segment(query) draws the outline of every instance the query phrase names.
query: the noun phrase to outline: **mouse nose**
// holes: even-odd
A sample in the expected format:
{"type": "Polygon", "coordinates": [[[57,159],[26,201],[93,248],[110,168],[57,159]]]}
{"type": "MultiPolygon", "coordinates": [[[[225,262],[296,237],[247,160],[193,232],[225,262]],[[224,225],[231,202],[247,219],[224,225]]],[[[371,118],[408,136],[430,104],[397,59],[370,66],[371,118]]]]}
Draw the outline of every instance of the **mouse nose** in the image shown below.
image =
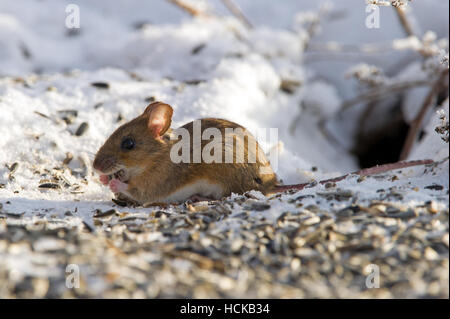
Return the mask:
{"type": "Polygon", "coordinates": [[[94,169],[99,170],[97,171],[103,172],[107,171],[115,162],[115,160],[113,157],[105,156],[97,156],[94,160],[93,165],[94,169]]]}

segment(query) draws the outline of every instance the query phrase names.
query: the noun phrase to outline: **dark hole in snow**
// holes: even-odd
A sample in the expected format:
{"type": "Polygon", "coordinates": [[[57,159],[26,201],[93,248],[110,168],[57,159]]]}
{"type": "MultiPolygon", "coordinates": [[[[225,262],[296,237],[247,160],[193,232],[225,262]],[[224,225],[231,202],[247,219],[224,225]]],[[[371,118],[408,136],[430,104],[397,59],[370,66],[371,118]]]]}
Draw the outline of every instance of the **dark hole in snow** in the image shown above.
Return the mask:
{"type": "Polygon", "coordinates": [[[384,117],[384,121],[369,130],[361,130],[356,139],[356,145],[353,152],[358,159],[361,168],[365,168],[388,163],[392,163],[398,161],[405,140],[409,129],[409,124],[405,122],[404,117],[401,111],[400,103],[396,103],[389,113],[388,111],[384,117]]]}
{"type": "Polygon", "coordinates": [[[441,106],[448,97],[449,96],[448,91],[448,85],[447,87],[440,91],[437,97],[436,106],[441,106]]]}

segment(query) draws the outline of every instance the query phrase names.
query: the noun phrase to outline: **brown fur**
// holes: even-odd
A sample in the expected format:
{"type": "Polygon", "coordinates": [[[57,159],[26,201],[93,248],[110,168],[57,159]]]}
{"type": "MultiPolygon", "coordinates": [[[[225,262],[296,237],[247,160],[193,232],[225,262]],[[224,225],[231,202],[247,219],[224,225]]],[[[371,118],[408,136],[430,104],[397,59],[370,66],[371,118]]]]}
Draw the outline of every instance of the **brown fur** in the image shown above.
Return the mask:
{"type": "MultiPolygon", "coordinates": [[[[110,163],[107,167],[102,167],[103,173],[107,174],[122,166],[127,168],[129,175],[127,195],[140,204],[163,201],[168,196],[183,187],[202,179],[214,184],[220,185],[223,190],[222,197],[235,193],[243,193],[250,190],[257,190],[266,193],[276,185],[277,181],[268,161],[251,134],[238,124],[223,119],[209,118],[201,119],[201,131],[213,127],[219,129],[222,134],[222,163],[205,163],[202,158],[201,163],[193,163],[193,121],[183,126],[189,131],[191,138],[190,145],[191,163],[173,163],[170,158],[171,147],[180,140],[172,140],[175,131],[169,130],[164,133],[168,126],[160,131],[165,134],[156,138],[150,126],[151,119],[149,120],[150,113],[147,108],[143,114],[118,128],[107,140],[97,153],[94,163],[94,167],[99,167],[99,163],[106,161],[110,163]],[[225,163],[225,128],[242,128],[247,136],[244,151],[244,163],[236,163],[236,153],[233,152],[233,163],[225,163]],[[258,157],[255,163],[247,163],[248,155],[248,141],[256,143],[258,157]],[[131,137],[135,139],[136,147],[131,150],[121,150],[121,144],[123,137],[131,137]],[[267,167],[269,174],[261,174],[260,167],[267,167]]],[[[202,140],[201,149],[210,142],[210,140],[202,140]]],[[[237,140],[244,142],[241,137],[234,137],[234,146],[237,140]]],[[[167,119],[170,123],[171,112],[167,112],[167,119]]]]}

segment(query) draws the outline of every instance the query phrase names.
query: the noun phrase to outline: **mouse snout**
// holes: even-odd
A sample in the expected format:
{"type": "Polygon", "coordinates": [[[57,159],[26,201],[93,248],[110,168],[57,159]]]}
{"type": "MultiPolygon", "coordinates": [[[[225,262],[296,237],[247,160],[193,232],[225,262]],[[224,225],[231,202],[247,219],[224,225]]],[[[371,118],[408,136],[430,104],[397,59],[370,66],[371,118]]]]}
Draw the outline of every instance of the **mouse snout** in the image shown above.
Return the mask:
{"type": "Polygon", "coordinates": [[[96,158],[94,160],[93,165],[94,169],[95,169],[101,172],[107,172],[116,162],[115,158],[111,156],[96,156],[96,158]]]}

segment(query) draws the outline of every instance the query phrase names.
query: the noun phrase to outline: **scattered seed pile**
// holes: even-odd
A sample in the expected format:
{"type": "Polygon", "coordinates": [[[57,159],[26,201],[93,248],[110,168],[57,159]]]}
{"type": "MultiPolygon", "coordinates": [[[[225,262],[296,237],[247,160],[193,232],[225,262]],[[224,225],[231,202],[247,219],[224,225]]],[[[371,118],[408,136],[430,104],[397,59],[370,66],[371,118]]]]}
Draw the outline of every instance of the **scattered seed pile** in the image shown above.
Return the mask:
{"type": "MultiPolygon", "coordinates": [[[[81,297],[120,298],[124,297],[139,298],[173,297],[184,298],[406,298],[449,298],[449,232],[448,185],[433,184],[423,187],[431,200],[408,201],[408,197],[422,189],[414,184],[414,179],[397,178],[400,172],[362,179],[353,176],[338,184],[317,185],[300,192],[279,194],[269,199],[255,192],[210,202],[186,203],[177,206],[137,208],[119,206],[110,202],[109,208],[93,209],[90,220],[80,219],[77,211],[71,211],[23,215],[9,211],[10,202],[3,202],[0,207],[0,298],[62,298],[81,297]],[[379,271],[378,288],[368,288],[366,284],[374,270],[379,271]],[[73,288],[73,268],[79,272],[79,286],[73,288]],[[390,185],[394,186],[371,190],[373,186],[390,185]]],[[[436,174],[437,167],[427,167],[424,174],[436,174]]]]}

